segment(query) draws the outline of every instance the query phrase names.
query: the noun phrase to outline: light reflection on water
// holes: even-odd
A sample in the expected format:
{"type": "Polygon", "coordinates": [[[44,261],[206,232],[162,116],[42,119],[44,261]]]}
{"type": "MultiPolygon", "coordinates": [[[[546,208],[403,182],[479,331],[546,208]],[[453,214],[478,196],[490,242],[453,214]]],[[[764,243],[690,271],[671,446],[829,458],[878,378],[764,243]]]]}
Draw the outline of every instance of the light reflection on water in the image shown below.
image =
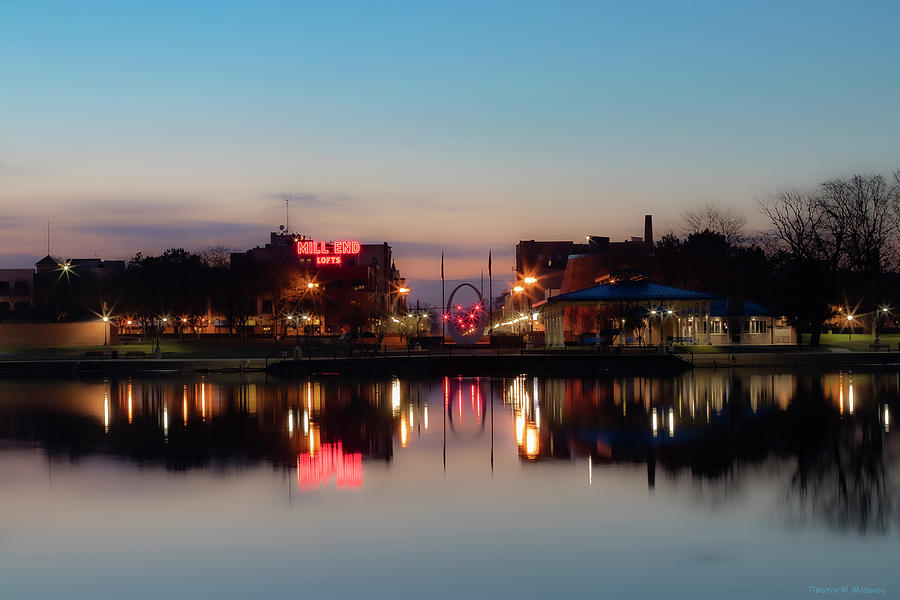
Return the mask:
{"type": "Polygon", "coordinates": [[[0,386],[0,573],[13,595],[157,597],[165,593],[235,596],[284,593],[303,585],[306,592],[418,596],[612,594],[706,597],[759,597],[758,578],[765,572],[771,597],[808,595],[807,585],[876,585],[900,592],[900,580],[892,566],[898,550],[900,500],[897,464],[900,441],[891,423],[900,398],[898,373],[832,373],[700,370],[678,377],[540,379],[536,377],[354,380],[335,377],[289,380],[233,375],[187,375],[93,380],[2,380],[0,386]]]}

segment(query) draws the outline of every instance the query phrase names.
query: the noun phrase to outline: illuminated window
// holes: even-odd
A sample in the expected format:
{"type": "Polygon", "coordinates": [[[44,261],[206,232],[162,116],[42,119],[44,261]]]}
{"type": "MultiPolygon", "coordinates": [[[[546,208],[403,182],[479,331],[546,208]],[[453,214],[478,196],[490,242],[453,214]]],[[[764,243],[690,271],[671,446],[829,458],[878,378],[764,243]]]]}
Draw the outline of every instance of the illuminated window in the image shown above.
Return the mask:
{"type": "Polygon", "coordinates": [[[751,320],[750,323],[750,333],[755,334],[763,334],[767,333],[768,325],[766,321],[760,320],[751,320]]]}

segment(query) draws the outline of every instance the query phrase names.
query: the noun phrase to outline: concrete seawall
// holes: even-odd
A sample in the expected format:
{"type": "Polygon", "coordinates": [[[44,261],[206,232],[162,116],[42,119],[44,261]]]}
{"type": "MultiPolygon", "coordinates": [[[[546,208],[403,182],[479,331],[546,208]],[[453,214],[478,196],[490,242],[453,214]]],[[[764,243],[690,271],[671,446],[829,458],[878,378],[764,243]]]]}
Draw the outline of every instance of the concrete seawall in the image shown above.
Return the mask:
{"type": "Polygon", "coordinates": [[[527,354],[480,355],[455,354],[451,356],[397,356],[339,359],[305,359],[282,361],[269,365],[267,372],[274,375],[287,376],[333,373],[345,375],[371,375],[388,373],[407,376],[512,376],[524,373],[542,376],[576,377],[581,376],[648,374],[675,374],[690,368],[690,364],[673,355],[625,355],[593,354],[577,355],[527,354]]]}
{"type": "Polygon", "coordinates": [[[661,375],[678,373],[689,369],[742,367],[759,368],[810,368],[843,369],[857,368],[900,369],[900,353],[848,353],[815,352],[708,354],[613,354],[590,353],[575,354],[527,353],[503,354],[455,353],[451,355],[409,355],[405,353],[370,356],[306,358],[294,360],[255,358],[222,358],[58,359],[22,359],[0,360],[0,376],[30,376],[80,374],[129,374],[163,372],[220,372],[263,371],[276,376],[304,376],[322,374],[373,376],[397,375],[411,376],[509,376],[524,373],[549,377],[584,377],[614,375],[661,375]]]}

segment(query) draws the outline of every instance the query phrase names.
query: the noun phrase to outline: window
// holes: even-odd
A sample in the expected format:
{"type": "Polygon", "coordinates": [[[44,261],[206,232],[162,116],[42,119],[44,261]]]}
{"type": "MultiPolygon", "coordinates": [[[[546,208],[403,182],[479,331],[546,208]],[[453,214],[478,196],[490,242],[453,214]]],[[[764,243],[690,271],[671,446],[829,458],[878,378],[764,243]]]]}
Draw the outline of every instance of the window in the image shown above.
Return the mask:
{"type": "Polygon", "coordinates": [[[262,303],[261,311],[263,314],[267,314],[272,312],[273,308],[272,301],[270,300],[263,300],[262,303]]]}
{"type": "Polygon", "coordinates": [[[750,322],[749,320],[745,320],[744,323],[744,333],[750,333],[750,322]]]}
{"type": "Polygon", "coordinates": [[[750,333],[755,334],[763,334],[767,333],[768,325],[767,321],[759,320],[751,320],[750,323],[750,333]]]}
{"type": "Polygon", "coordinates": [[[6,296],[9,295],[10,286],[10,282],[6,281],[0,281],[0,295],[6,296]]]}
{"type": "Polygon", "coordinates": [[[711,332],[713,334],[722,334],[724,329],[727,331],[727,328],[723,328],[724,323],[720,320],[714,320],[710,322],[711,332]]]}
{"type": "Polygon", "coordinates": [[[16,294],[21,295],[27,295],[29,292],[29,281],[16,281],[14,287],[16,294]]]}

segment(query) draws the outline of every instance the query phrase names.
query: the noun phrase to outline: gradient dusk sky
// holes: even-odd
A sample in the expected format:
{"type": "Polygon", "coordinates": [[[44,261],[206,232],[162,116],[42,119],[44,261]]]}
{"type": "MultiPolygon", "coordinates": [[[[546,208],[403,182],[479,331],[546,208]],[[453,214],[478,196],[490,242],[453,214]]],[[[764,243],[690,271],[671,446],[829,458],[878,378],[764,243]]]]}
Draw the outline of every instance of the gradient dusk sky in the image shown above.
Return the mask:
{"type": "Polygon", "coordinates": [[[826,178],[860,172],[887,174],[900,167],[900,2],[887,2],[423,2],[7,2],[0,6],[0,266],[18,266],[46,253],[46,224],[50,218],[54,255],[124,257],[177,245],[196,250],[219,244],[240,250],[262,243],[284,219],[282,193],[293,193],[292,227],[315,238],[392,242],[398,267],[412,280],[439,278],[440,251],[448,252],[448,277],[477,276],[490,246],[495,249],[497,273],[508,274],[518,239],[575,239],[589,233],[620,238],[641,234],[643,214],[654,214],[657,233],[678,228],[683,210],[708,202],[731,206],[761,227],[754,201],[786,186],[808,187],[826,178]]]}

